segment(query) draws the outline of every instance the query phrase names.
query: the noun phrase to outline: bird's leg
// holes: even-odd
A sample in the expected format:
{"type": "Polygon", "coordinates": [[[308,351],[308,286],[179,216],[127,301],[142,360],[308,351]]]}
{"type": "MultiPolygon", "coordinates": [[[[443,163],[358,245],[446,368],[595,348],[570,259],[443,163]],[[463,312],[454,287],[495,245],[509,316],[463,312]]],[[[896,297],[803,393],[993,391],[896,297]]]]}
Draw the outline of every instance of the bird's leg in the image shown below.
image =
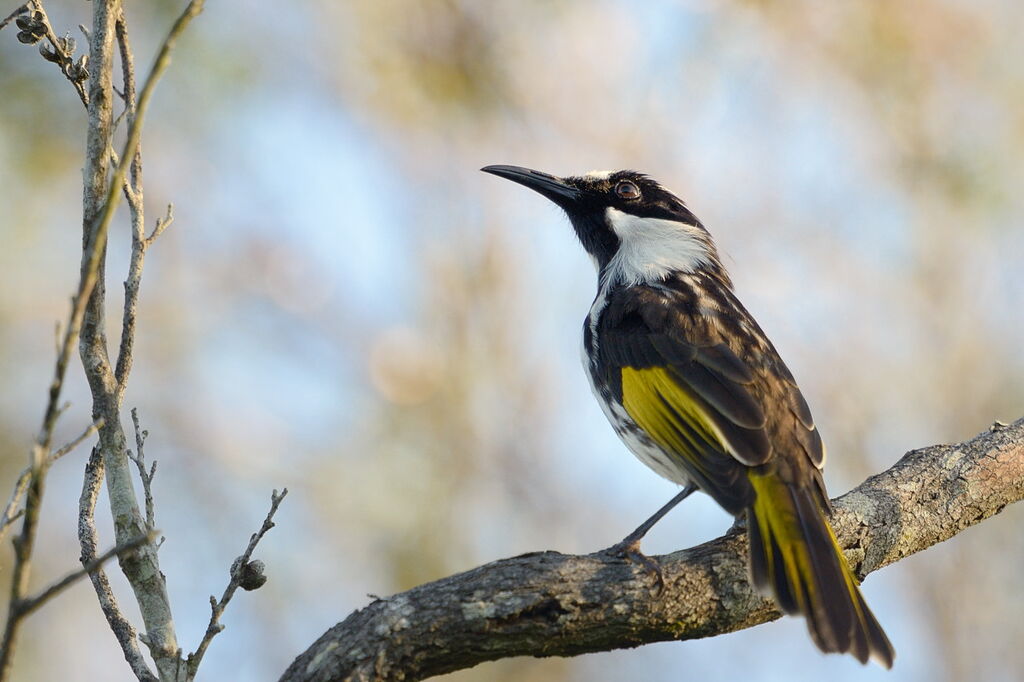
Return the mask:
{"type": "Polygon", "coordinates": [[[607,550],[610,553],[624,553],[628,551],[639,552],[639,544],[642,539],[656,523],[662,519],[667,513],[698,489],[694,484],[689,484],[655,513],[621,541],[607,550]]]}
{"type": "Polygon", "coordinates": [[[726,534],[742,532],[746,531],[748,523],[748,511],[736,516],[733,523],[728,530],[726,534]]]}
{"type": "Polygon", "coordinates": [[[667,513],[697,490],[697,486],[691,483],[686,486],[674,497],[632,532],[619,542],[605,550],[602,553],[625,558],[642,565],[657,578],[658,593],[663,589],[664,582],[660,566],[655,560],[641,552],[640,543],[642,539],[656,523],[662,519],[667,513]]]}

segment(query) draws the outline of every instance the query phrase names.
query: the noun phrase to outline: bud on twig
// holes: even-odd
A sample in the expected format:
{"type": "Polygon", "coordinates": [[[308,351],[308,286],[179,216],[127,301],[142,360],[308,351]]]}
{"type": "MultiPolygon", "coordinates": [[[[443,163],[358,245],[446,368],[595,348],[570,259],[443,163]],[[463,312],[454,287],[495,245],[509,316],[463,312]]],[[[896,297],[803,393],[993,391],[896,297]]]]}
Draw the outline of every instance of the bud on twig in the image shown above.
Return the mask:
{"type": "Polygon", "coordinates": [[[61,63],[61,56],[46,43],[40,43],[39,48],[38,48],[41,55],[45,60],[55,63],[61,63]]]}
{"type": "Polygon", "coordinates": [[[230,570],[230,573],[233,580],[237,581],[238,586],[247,591],[251,591],[257,589],[266,583],[268,577],[264,574],[265,564],[260,560],[253,560],[243,565],[242,562],[243,557],[239,556],[233,563],[230,570]]]}
{"type": "Polygon", "coordinates": [[[255,590],[263,586],[267,582],[267,577],[264,572],[265,568],[265,564],[260,560],[252,560],[244,568],[240,577],[239,586],[246,591],[250,591],[255,590]]]}
{"type": "Polygon", "coordinates": [[[24,44],[34,44],[44,37],[46,33],[46,27],[43,15],[40,11],[36,11],[29,15],[21,16],[16,19],[16,24],[21,30],[17,35],[17,39],[24,44]]]}
{"type": "Polygon", "coordinates": [[[86,80],[89,76],[89,72],[87,68],[88,58],[88,54],[84,54],[79,57],[78,61],[73,64],[69,67],[69,76],[76,82],[80,82],[86,80]]]}
{"type": "Polygon", "coordinates": [[[66,54],[70,56],[76,51],[76,40],[67,32],[64,37],[59,39],[58,42],[66,54]]]}

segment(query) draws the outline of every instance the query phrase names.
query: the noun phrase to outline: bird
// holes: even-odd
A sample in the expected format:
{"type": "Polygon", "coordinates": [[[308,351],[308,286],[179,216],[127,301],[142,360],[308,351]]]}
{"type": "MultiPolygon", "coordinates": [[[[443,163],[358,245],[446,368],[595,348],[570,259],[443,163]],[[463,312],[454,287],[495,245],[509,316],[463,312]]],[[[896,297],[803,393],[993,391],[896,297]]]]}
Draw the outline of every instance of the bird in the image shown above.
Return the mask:
{"type": "Polygon", "coordinates": [[[824,653],[849,653],[863,664],[873,660],[890,669],[896,652],[866,603],[829,522],[832,509],[822,476],[827,452],[808,405],[793,376],[762,329],[740,301],[710,233],[681,199],[648,175],[631,170],[601,171],[562,177],[518,166],[490,165],[481,170],[532,189],[562,208],[598,273],[598,291],[583,325],[583,362],[594,393],[616,433],[637,458],[660,475],[684,487],[679,494],[617,546],[628,555],[639,555],[639,540],[656,521],[696,489],[706,493],[747,528],[750,583],[760,593],[774,599],[783,612],[804,617],[812,640],[824,653]]]}

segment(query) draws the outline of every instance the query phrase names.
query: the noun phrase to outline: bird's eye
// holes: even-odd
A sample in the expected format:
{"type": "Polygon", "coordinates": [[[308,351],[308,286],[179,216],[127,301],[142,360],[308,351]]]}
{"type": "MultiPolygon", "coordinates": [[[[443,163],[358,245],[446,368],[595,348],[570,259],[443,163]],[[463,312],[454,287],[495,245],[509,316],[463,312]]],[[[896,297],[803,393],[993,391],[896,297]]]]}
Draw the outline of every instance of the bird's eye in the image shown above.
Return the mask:
{"type": "Polygon", "coordinates": [[[615,187],[615,192],[618,197],[622,199],[629,200],[638,199],[640,196],[640,191],[636,184],[630,181],[620,181],[615,187]]]}

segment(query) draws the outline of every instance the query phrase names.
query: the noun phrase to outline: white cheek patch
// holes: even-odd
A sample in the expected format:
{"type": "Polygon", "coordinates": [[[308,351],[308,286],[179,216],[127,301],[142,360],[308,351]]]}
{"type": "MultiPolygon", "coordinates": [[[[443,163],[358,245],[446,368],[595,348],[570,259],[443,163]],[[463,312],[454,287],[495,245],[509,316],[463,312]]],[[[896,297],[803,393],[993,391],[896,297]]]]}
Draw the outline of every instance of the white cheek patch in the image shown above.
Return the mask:
{"type": "Polygon", "coordinates": [[[692,272],[714,260],[707,236],[700,228],[677,221],[655,218],[640,217],[609,207],[606,211],[606,219],[620,240],[620,246],[608,265],[606,273],[607,281],[632,285],[661,280],[673,272],[692,272]]]}

